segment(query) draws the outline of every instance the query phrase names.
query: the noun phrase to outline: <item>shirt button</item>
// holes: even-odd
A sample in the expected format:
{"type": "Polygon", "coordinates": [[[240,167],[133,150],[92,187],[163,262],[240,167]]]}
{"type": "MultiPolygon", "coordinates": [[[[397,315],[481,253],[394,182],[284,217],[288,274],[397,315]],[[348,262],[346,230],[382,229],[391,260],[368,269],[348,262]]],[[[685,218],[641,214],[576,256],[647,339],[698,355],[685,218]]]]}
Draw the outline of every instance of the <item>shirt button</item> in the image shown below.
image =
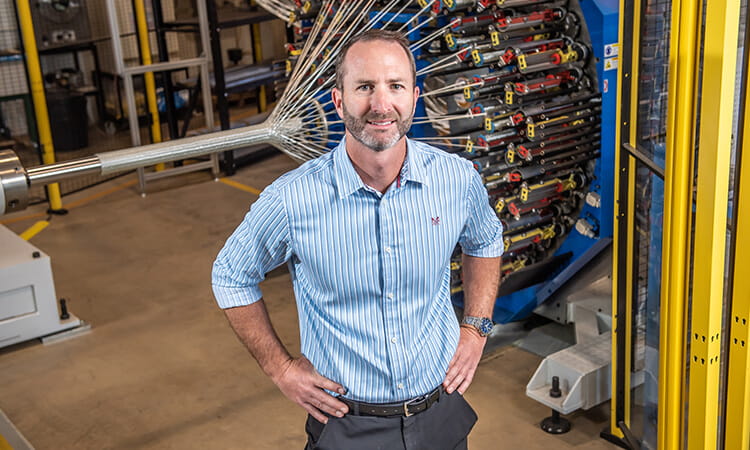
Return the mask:
{"type": "Polygon", "coordinates": [[[387,246],[384,248],[385,252],[390,254],[392,250],[391,247],[387,246]]]}
{"type": "Polygon", "coordinates": [[[397,387],[399,388],[397,389],[403,389],[404,387],[403,383],[398,383],[397,387]]]}
{"type": "Polygon", "coordinates": [[[391,340],[391,342],[395,344],[396,342],[397,344],[398,338],[396,337],[392,337],[391,340]]]}
{"type": "Polygon", "coordinates": [[[389,299],[393,299],[394,298],[394,294],[392,293],[388,293],[387,296],[389,299]]]}

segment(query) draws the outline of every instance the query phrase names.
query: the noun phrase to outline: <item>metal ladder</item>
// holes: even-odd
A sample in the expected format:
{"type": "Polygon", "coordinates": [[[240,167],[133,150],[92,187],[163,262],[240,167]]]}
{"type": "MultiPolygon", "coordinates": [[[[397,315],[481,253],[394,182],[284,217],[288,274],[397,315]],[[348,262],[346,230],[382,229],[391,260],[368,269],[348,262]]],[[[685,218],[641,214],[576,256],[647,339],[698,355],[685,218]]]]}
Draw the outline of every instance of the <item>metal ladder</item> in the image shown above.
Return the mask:
{"type": "MultiPolygon", "coordinates": [[[[133,77],[150,72],[156,73],[171,70],[199,67],[205,121],[205,125],[208,130],[214,130],[214,119],[209,71],[210,57],[210,41],[206,5],[204,1],[196,1],[197,5],[201,45],[201,54],[197,57],[175,61],[161,62],[145,65],[126,66],[124,62],[120,28],[118,22],[117,9],[115,4],[116,0],[106,0],[107,14],[112,36],[113,52],[117,74],[123,81],[128,111],[128,116],[132,145],[136,147],[142,145],[134,90],[133,77]]],[[[147,181],[178,175],[199,170],[210,169],[214,179],[218,179],[219,173],[219,163],[218,154],[210,154],[210,160],[152,172],[146,172],[145,167],[137,168],[140,194],[145,197],[147,181]]]]}

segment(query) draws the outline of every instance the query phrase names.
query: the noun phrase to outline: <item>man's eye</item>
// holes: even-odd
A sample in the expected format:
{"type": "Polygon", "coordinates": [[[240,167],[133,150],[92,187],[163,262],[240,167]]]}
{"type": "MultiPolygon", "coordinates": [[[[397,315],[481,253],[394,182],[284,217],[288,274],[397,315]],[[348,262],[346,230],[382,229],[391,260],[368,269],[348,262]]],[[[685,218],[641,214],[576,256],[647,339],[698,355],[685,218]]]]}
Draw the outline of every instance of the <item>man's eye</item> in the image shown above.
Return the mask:
{"type": "Polygon", "coordinates": [[[405,86],[401,84],[393,84],[392,87],[392,89],[399,90],[405,89],[405,86]]]}
{"type": "Polygon", "coordinates": [[[371,88],[371,86],[367,85],[361,85],[357,87],[357,90],[362,91],[369,91],[371,88]]]}

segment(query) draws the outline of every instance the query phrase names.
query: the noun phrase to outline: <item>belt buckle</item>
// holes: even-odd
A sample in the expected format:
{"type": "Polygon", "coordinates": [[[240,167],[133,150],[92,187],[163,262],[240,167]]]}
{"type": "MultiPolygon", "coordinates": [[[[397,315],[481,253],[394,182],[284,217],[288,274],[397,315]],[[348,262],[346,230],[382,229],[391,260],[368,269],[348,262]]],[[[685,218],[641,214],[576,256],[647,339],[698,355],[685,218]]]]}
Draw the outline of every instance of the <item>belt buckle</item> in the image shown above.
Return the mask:
{"type": "Polygon", "coordinates": [[[403,409],[405,417],[409,417],[413,415],[415,414],[413,413],[412,413],[408,410],[408,406],[411,404],[416,403],[423,400],[423,398],[422,397],[418,397],[410,400],[403,403],[403,409]]]}

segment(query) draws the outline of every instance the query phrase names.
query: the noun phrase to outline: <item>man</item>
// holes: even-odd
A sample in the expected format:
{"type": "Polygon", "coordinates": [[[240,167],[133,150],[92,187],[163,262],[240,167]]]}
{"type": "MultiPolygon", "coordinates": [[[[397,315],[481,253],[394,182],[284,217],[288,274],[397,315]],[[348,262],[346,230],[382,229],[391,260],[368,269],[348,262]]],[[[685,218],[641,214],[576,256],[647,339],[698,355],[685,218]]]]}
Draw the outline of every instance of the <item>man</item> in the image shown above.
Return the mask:
{"type": "Polygon", "coordinates": [[[462,396],[471,382],[485,343],[496,294],[502,250],[502,228],[490,205],[479,176],[468,161],[406,138],[419,93],[414,62],[403,35],[374,29],[357,36],[342,49],[337,62],[337,83],[332,92],[333,102],[346,127],[345,138],[335,150],[280,177],[265,190],[219,254],[213,270],[214,293],[235,332],[283,394],[309,412],[307,424],[308,449],[446,449],[463,448],[477,416],[462,396]],[[266,272],[287,261],[293,281],[300,322],[302,357],[292,357],[279,341],[270,322],[258,286],[266,272]],[[462,246],[466,322],[459,327],[449,299],[450,258],[457,242],[462,246]]]}

